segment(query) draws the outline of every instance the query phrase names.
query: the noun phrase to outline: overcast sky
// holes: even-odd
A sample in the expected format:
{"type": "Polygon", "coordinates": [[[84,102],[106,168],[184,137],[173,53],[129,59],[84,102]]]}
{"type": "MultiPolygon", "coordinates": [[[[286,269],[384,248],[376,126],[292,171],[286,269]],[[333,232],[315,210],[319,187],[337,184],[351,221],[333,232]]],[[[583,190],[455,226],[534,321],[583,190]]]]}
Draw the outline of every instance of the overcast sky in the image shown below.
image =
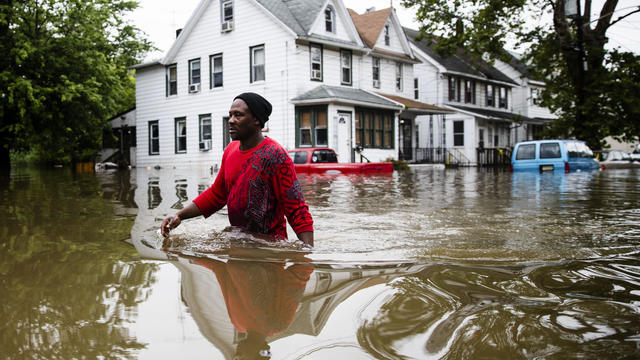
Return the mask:
{"type": "MultiPolygon", "coordinates": [[[[133,23],[147,34],[150,39],[161,51],[151,54],[146,58],[158,58],[169,49],[175,38],[175,30],[184,26],[200,0],[139,0],[140,6],[131,16],[133,23]]],[[[610,47],[619,47],[623,50],[630,51],[640,54],[640,13],[636,13],[615,25],[608,32],[610,47]]],[[[378,9],[388,8],[392,0],[343,0],[346,7],[354,10],[359,13],[363,13],[367,8],[374,7],[378,9]]],[[[414,18],[415,13],[410,9],[406,9],[400,5],[400,0],[393,0],[394,7],[403,26],[417,28],[418,24],[414,18]]],[[[640,6],[640,0],[620,0],[617,8],[618,10],[614,19],[618,16],[627,13],[630,9],[624,10],[620,9],[640,6]]],[[[602,0],[594,0],[593,8],[599,11],[602,0]]]]}

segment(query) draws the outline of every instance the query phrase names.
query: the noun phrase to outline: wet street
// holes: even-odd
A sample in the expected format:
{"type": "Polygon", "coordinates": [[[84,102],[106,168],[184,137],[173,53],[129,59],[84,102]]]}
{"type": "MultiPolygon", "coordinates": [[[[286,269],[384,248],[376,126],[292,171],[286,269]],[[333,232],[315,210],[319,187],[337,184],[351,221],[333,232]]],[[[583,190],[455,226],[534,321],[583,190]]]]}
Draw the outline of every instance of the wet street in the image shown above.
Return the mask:
{"type": "Polygon", "coordinates": [[[243,358],[314,359],[640,359],[640,170],[621,170],[551,174],[519,173],[471,168],[446,170],[416,167],[387,176],[300,176],[303,191],[315,223],[315,249],[307,252],[294,242],[273,246],[257,243],[228,225],[225,209],[209,218],[187,220],[164,242],[158,231],[162,218],[182,208],[213,182],[215,175],[208,170],[145,169],[80,175],[65,169],[40,170],[18,169],[0,182],[0,314],[4,324],[0,337],[0,359],[138,358],[143,359],[224,359],[243,358]]]}

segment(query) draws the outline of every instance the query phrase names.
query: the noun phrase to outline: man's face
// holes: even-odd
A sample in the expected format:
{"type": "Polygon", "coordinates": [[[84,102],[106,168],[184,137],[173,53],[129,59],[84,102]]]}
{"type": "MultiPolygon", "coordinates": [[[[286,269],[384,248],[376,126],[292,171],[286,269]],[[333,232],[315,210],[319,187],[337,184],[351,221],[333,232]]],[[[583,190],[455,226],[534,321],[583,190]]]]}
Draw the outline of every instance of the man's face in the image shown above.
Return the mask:
{"type": "Polygon", "coordinates": [[[247,105],[243,100],[238,98],[234,100],[229,111],[229,118],[228,122],[229,126],[229,134],[232,140],[244,140],[249,138],[261,130],[260,122],[254,116],[249,109],[247,105]]]}

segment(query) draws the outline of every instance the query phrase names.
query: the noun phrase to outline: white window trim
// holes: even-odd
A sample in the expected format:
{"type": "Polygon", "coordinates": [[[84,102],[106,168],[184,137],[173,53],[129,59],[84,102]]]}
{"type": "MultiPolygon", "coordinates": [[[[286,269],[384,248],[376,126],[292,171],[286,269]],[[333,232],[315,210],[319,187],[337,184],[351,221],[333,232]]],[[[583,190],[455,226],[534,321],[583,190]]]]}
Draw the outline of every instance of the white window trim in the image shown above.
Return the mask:
{"type": "Polygon", "coordinates": [[[340,70],[341,84],[346,85],[352,85],[353,83],[353,72],[352,59],[352,55],[351,51],[343,49],[341,49],[340,52],[340,70]],[[344,81],[344,69],[348,69],[349,71],[349,79],[348,81],[344,81]],[[346,56],[349,60],[349,62],[348,67],[344,65],[343,58],[343,56],[346,56]]]}
{"type": "Polygon", "coordinates": [[[171,64],[166,67],[166,96],[169,97],[173,96],[177,96],[178,90],[178,79],[177,68],[177,64],[171,64]],[[175,82],[175,93],[171,95],[171,82],[172,84],[171,78],[170,80],[171,69],[175,69],[175,79],[173,82],[175,82]]]}
{"type": "Polygon", "coordinates": [[[266,45],[263,44],[250,47],[250,83],[262,82],[266,81],[266,53],[265,46],[266,45]],[[262,64],[263,68],[263,73],[264,79],[256,79],[256,75],[255,71],[256,67],[255,60],[255,52],[261,49],[263,53],[264,63],[262,64]]]}
{"type": "Polygon", "coordinates": [[[378,82],[378,86],[374,86],[374,88],[380,88],[380,68],[381,62],[380,58],[376,57],[372,57],[372,80],[375,84],[376,80],[378,82]],[[376,74],[376,68],[377,70],[377,77],[376,74]],[[376,63],[377,61],[377,65],[376,67],[376,63]]]}
{"type": "Polygon", "coordinates": [[[174,119],[174,133],[175,141],[175,153],[178,154],[182,154],[187,153],[187,122],[186,117],[180,117],[174,119]],[[184,122],[185,132],[184,139],[185,137],[185,149],[181,150],[179,148],[179,139],[183,137],[183,135],[178,134],[179,124],[179,123],[184,122]]]}
{"type": "Polygon", "coordinates": [[[309,43],[310,69],[310,79],[317,81],[323,81],[323,48],[321,44],[309,43]],[[320,60],[316,63],[319,64],[319,70],[315,68],[315,71],[319,71],[319,76],[314,76],[314,70],[313,66],[315,63],[313,59],[313,50],[314,48],[319,50],[320,54],[320,60]]]}
{"type": "Polygon", "coordinates": [[[219,88],[223,87],[224,83],[224,68],[223,55],[224,54],[220,53],[219,54],[215,54],[210,56],[210,89],[219,88]],[[216,86],[215,81],[215,73],[216,75],[214,63],[216,58],[219,58],[221,63],[221,69],[219,72],[221,75],[221,84],[216,86]]]}
{"type": "Polygon", "coordinates": [[[159,140],[159,123],[158,119],[153,121],[149,121],[148,125],[149,137],[149,145],[148,152],[149,150],[149,155],[159,155],[160,151],[159,140]],[[158,140],[158,148],[156,152],[153,151],[153,140],[157,140],[156,139],[158,140]],[[157,138],[154,138],[153,135],[152,127],[156,127],[158,132],[158,134],[157,138]]]}
{"type": "Polygon", "coordinates": [[[221,0],[220,8],[221,14],[221,23],[224,22],[232,22],[234,21],[235,13],[234,4],[233,0],[221,0]],[[225,16],[225,8],[228,6],[232,7],[231,8],[231,12],[232,12],[230,19],[226,19],[225,16]]]}
{"type": "Polygon", "coordinates": [[[207,140],[211,140],[212,138],[212,119],[211,114],[203,114],[199,115],[199,141],[207,140]],[[209,134],[209,138],[204,138],[204,123],[207,119],[208,120],[210,129],[209,134]]]}
{"type": "Polygon", "coordinates": [[[403,67],[404,67],[402,62],[396,62],[396,90],[399,91],[403,91],[403,67]]]}
{"type": "Polygon", "coordinates": [[[189,85],[192,85],[201,84],[202,80],[202,66],[200,58],[195,58],[197,59],[193,59],[189,60],[188,64],[189,68],[189,85]],[[198,69],[200,73],[198,77],[199,77],[199,81],[198,82],[194,82],[194,78],[193,73],[194,72],[193,65],[193,64],[197,62],[199,67],[198,69]]]}
{"type": "Polygon", "coordinates": [[[325,9],[324,15],[325,15],[324,19],[324,23],[325,31],[327,32],[336,33],[336,14],[334,8],[330,5],[328,5],[325,9]],[[327,23],[330,22],[331,28],[330,30],[327,30],[327,23]],[[327,19],[327,13],[329,13],[329,19],[327,19]]]}

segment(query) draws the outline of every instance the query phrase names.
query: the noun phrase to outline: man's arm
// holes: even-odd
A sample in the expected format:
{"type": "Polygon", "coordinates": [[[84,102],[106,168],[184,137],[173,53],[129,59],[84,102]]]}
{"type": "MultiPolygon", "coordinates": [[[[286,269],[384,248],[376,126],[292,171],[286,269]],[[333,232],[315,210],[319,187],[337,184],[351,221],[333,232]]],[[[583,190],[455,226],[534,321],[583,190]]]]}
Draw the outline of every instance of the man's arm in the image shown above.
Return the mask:
{"type": "Polygon", "coordinates": [[[184,208],[173,215],[169,216],[163,220],[161,227],[161,232],[164,237],[168,237],[171,230],[175,228],[180,225],[181,221],[187,219],[192,218],[198,216],[202,214],[199,208],[192,202],[184,208]]]}
{"type": "Polygon", "coordinates": [[[305,244],[309,246],[313,247],[314,243],[314,235],[313,231],[305,231],[297,234],[299,240],[300,240],[305,244]]]}

